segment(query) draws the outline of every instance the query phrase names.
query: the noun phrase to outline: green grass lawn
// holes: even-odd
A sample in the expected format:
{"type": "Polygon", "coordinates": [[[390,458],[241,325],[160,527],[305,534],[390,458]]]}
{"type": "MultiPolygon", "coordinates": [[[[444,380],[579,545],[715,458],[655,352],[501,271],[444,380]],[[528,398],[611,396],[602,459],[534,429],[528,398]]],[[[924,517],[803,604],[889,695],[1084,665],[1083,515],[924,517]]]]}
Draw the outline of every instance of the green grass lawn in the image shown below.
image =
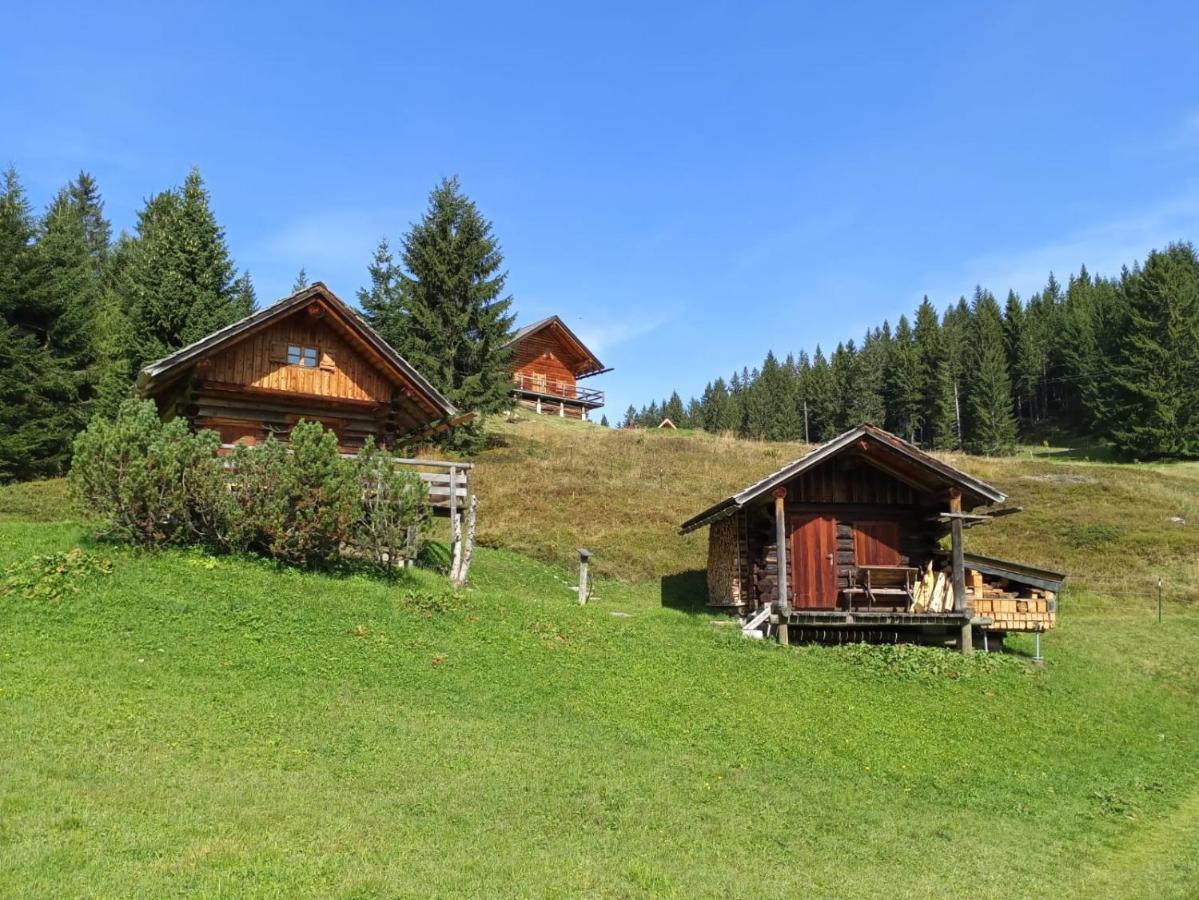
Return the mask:
{"type": "Polygon", "coordinates": [[[595,604],[576,606],[567,572],[503,549],[479,553],[470,590],[455,598],[435,573],[419,571],[400,583],[282,571],[265,562],[173,552],[152,556],[90,544],[79,525],[18,520],[0,523],[0,566],[79,545],[112,561],[112,574],[83,574],[59,602],[0,594],[0,896],[376,896],[433,895],[604,896],[1196,896],[1199,880],[1199,614],[1176,602],[1160,627],[1146,610],[1076,592],[1046,643],[1047,667],[1030,666],[1027,642],[1012,640],[1012,654],[968,659],[928,648],[903,652],[781,647],[744,640],[708,616],[662,607],[657,582],[599,581],[595,604]]]}

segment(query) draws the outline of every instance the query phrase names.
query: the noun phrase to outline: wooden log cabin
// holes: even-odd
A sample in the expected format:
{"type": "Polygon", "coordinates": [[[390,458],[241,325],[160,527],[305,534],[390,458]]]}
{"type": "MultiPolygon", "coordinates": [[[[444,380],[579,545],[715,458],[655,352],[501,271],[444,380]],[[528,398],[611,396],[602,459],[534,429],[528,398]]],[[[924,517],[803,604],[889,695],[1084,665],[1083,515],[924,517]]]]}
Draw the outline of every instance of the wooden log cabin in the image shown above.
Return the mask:
{"type": "Polygon", "coordinates": [[[534,412],[586,420],[591,411],[604,405],[603,391],[579,386],[579,380],[610,371],[556,315],[518,329],[506,345],[513,349],[513,371],[514,395],[519,406],[534,412]]]}
{"type": "MultiPolygon", "coordinates": [[[[999,509],[983,515],[974,511],[1006,501],[1006,494],[883,430],[867,424],[852,429],[681,524],[682,534],[709,527],[708,580],[709,606],[743,615],[747,629],[774,626],[783,644],[794,638],[833,640],[925,639],[954,641],[966,653],[973,645],[974,629],[995,625],[990,604],[982,616],[983,597],[993,597],[998,587],[1021,589],[1020,566],[1008,563],[1000,586],[996,561],[977,557],[969,570],[965,561],[962,530],[1017,509],[999,509]]],[[[1042,580],[1040,614],[1003,620],[1003,630],[1041,631],[1056,624],[1055,600],[1063,575],[1024,567],[1042,580]]],[[[1023,590],[1037,591],[1026,576],[1023,590]]]]}
{"type": "Polygon", "coordinates": [[[285,440],[298,420],[318,421],[337,435],[342,452],[355,453],[368,436],[393,451],[417,443],[472,416],[459,411],[323,283],[317,283],[144,367],[136,385],[141,396],[154,399],[163,418],[185,417],[192,427],[217,430],[224,444],[255,444],[272,435],[285,440]]]}

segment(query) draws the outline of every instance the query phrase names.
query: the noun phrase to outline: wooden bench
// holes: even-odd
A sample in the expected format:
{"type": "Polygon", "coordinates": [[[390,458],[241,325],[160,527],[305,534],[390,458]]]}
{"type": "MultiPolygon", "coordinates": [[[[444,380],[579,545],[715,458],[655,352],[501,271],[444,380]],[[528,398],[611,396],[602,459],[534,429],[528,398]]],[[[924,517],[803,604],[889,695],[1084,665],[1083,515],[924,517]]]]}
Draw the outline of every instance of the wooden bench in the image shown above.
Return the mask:
{"type": "Polygon", "coordinates": [[[869,565],[857,567],[854,574],[854,584],[842,592],[847,597],[847,608],[852,609],[854,596],[865,596],[867,600],[867,608],[872,609],[879,598],[893,598],[902,599],[904,609],[910,611],[914,602],[914,586],[919,573],[916,567],[869,565]]]}

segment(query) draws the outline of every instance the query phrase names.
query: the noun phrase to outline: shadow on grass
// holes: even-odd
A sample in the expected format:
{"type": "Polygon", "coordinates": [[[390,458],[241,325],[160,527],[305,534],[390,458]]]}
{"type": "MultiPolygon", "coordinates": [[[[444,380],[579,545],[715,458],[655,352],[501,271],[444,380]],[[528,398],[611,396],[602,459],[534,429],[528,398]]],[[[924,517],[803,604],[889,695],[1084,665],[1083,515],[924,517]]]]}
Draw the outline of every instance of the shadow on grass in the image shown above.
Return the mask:
{"type": "Polygon", "coordinates": [[[706,608],[708,597],[706,570],[698,569],[662,576],[660,583],[660,600],[663,607],[682,611],[691,614],[705,614],[709,612],[706,608]]]}

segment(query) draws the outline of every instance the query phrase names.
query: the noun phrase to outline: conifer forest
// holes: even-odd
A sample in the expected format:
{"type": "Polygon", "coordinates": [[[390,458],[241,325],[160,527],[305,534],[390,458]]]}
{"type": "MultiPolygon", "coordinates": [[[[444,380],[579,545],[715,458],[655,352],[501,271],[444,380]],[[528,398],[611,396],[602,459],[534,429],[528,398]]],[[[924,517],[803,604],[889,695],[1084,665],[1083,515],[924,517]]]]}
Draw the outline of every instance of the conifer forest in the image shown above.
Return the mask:
{"type": "Polygon", "coordinates": [[[759,366],[710,381],[699,396],[685,403],[676,390],[668,399],[625,411],[624,423],[651,428],[667,417],[676,425],[758,439],[824,441],[861,422],[872,422],[928,448],[998,455],[1012,452],[1017,444],[1066,434],[1107,443],[1128,459],[1199,456],[1199,260],[1191,243],[1174,243],[1108,277],[1082,268],[1063,285],[1050,273],[1044,288],[1025,300],[1009,290],[1003,303],[982,286],[941,310],[926,296],[913,314],[868,330],[859,343],[849,337],[830,352],[819,346],[780,358],[772,349],[759,366]]]}

